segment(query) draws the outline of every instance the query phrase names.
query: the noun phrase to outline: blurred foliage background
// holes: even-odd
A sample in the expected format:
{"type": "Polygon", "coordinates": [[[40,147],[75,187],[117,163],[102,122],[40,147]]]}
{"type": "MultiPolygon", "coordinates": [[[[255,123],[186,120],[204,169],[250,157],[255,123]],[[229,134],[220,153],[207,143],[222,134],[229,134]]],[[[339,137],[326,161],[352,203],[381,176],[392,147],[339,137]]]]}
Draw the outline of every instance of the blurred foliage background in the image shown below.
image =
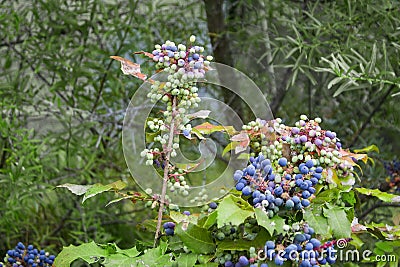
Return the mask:
{"type": "MultiPolygon", "coordinates": [[[[324,128],[334,129],[341,138],[343,145],[353,149],[375,144],[380,148],[380,153],[372,153],[376,165],[366,167],[360,183],[365,187],[388,190],[383,162],[400,157],[400,108],[399,102],[400,44],[400,2],[385,0],[320,0],[215,0],[193,1],[165,0],[149,1],[85,0],[79,1],[65,0],[5,1],[0,3],[0,202],[0,255],[20,241],[37,245],[57,253],[63,245],[76,244],[93,240],[97,242],[115,242],[121,247],[131,247],[136,241],[151,238],[137,227],[143,220],[155,217],[153,212],[140,203],[133,205],[129,202],[103,207],[114,196],[105,194],[80,205],[82,199],[54,186],[64,183],[90,184],[112,182],[119,179],[130,181],[132,190],[138,190],[131,179],[124,160],[121,145],[121,134],[124,112],[141,81],[121,74],[118,63],[111,60],[109,55],[120,55],[142,64],[144,73],[150,65],[144,58],[132,53],[139,50],[151,51],[154,44],[169,40],[184,42],[191,34],[195,34],[217,61],[237,68],[252,78],[263,91],[275,116],[283,118],[286,123],[294,122],[300,114],[323,118],[324,128]]],[[[375,216],[375,221],[391,224],[399,223],[398,207],[384,207],[373,199],[367,199],[359,206],[358,215],[367,222],[375,216]]],[[[221,89],[208,92],[214,97],[229,102],[246,123],[250,118],[245,104],[226,90],[221,89]]]]}

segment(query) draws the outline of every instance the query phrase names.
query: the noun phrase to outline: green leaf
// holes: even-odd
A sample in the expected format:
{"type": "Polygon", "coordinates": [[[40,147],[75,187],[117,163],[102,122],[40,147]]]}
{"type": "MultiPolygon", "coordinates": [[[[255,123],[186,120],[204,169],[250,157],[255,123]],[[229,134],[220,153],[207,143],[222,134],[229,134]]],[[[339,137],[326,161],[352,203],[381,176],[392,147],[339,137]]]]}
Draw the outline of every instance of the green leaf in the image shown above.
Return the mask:
{"type": "Polygon", "coordinates": [[[170,258],[172,258],[168,255],[164,255],[165,251],[163,246],[159,245],[161,246],[151,249],[147,250],[145,254],[139,257],[135,258],[135,265],[133,266],[155,266],[160,265],[164,266],[165,263],[170,262],[170,258]]]}
{"type": "Polygon", "coordinates": [[[312,203],[318,204],[322,204],[331,202],[335,202],[338,198],[340,193],[340,190],[336,188],[334,188],[322,192],[317,195],[312,201],[312,203]]]}
{"type": "Polygon", "coordinates": [[[56,187],[61,188],[66,188],[74,194],[77,195],[82,195],[86,193],[93,185],[80,185],[67,183],[65,184],[59,185],[56,187]]]}
{"type": "Polygon", "coordinates": [[[195,254],[180,254],[180,255],[176,260],[178,264],[179,267],[190,267],[194,266],[197,260],[197,255],[195,254]]]}
{"type": "Polygon", "coordinates": [[[341,192],[341,196],[342,200],[347,202],[348,203],[353,206],[357,201],[356,200],[354,191],[351,191],[347,192],[341,192]]]}
{"type": "Polygon", "coordinates": [[[137,247],[135,247],[128,249],[121,249],[117,247],[116,249],[116,253],[121,254],[123,254],[130,257],[135,257],[139,255],[141,253],[135,248],[137,247]]]}
{"type": "Polygon", "coordinates": [[[304,215],[304,219],[308,224],[311,227],[315,230],[316,234],[320,235],[324,238],[326,238],[330,236],[330,229],[329,227],[327,218],[324,217],[322,213],[322,207],[320,206],[313,206],[312,208],[306,209],[304,215]]]}
{"type": "Polygon", "coordinates": [[[282,233],[283,231],[284,219],[280,217],[276,216],[272,218],[269,218],[267,214],[262,210],[256,207],[255,212],[256,218],[259,225],[263,227],[268,231],[271,236],[273,235],[275,230],[279,231],[278,232],[278,233],[282,233]]]}
{"type": "Polygon", "coordinates": [[[359,188],[355,188],[356,190],[362,194],[366,195],[370,195],[376,197],[385,202],[400,202],[400,197],[396,195],[395,195],[380,191],[379,189],[375,189],[359,188]]]}
{"type": "Polygon", "coordinates": [[[218,251],[235,250],[240,251],[247,250],[251,247],[264,247],[266,241],[269,240],[272,236],[263,228],[259,228],[261,229],[254,240],[246,240],[242,239],[236,240],[226,240],[219,242],[218,241],[217,247],[218,251]]]}
{"type": "Polygon", "coordinates": [[[109,206],[110,205],[121,201],[126,199],[130,199],[134,196],[125,196],[123,197],[122,197],[112,200],[105,205],[105,207],[109,206]]]}
{"type": "Polygon", "coordinates": [[[112,190],[116,190],[117,191],[122,189],[126,187],[127,185],[126,183],[121,180],[105,185],[101,184],[96,184],[89,188],[85,194],[83,199],[82,202],[83,203],[88,199],[97,195],[98,194],[112,190]]]}
{"type": "Polygon", "coordinates": [[[376,145],[372,144],[374,145],[371,145],[367,147],[360,149],[355,149],[354,152],[356,153],[360,153],[364,152],[366,153],[376,151],[374,152],[380,153],[379,149],[376,145]]]}
{"type": "Polygon", "coordinates": [[[324,216],[328,218],[328,224],[332,230],[333,234],[334,234],[335,238],[346,238],[351,236],[351,224],[347,217],[345,210],[341,208],[337,207],[333,207],[331,208],[324,208],[323,211],[324,216]]]}
{"type": "Polygon", "coordinates": [[[202,220],[202,224],[198,226],[200,226],[204,228],[208,229],[212,226],[217,222],[217,211],[215,211],[211,213],[206,217],[202,220]]]}
{"type": "Polygon", "coordinates": [[[107,256],[106,250],[99,247],[92,241],[91,243],[87,243],[77,246],[71,245],[63,248],[63,250],[59,253],[54,262],[54,266],[61,267],[70,267],[71,263],[78,259],[81,259],[85,261],[90,264],[95,262],[99,260],[99,257],[103,257],[107,256]]]}
{"type": "Polygon", "coordinates": [[[191,215],[186,215],[179,212],[173,211],[171,211],[170,214],[171,219],[175,221],[176,223],[185,222],[189,222],[195,224],[197,224],[198,218],[197,216],[191,215]]]}
{"type": "Polygon", "coordinates": [[[222,132],[222,131],[226,132],[230,135],[231,135],[236,132],[236,131],[233,126],[230,126],[214,125],[207,122],[203,123],[203,124],[195,126],[192,130],[194,129],[198,131],[202,134],[210,134],[214,132],[222,132]]]}
{"type": "Polygon", "coordinates": [[[175,233],[190,250],[195,253],[201,253],[206,254],[214,252],[215,248],[215,244],[214,243],[210,232],[203,228],[201,228],[195,225],[190,222],[186,230],[184,230],[183,224],[179,224],[176,226],[175,233]]]}
{"type": "Polygon", "coordinates": [[[236,197],[232,195],[228,195],[222,200],[217,209],[217,223],[219,228],[227,224],[231,224],[237,226],[243,223],[245,219],[254,214],[254,210],[252,206],[247,202],[240,197],[236,197]]]}
{"type": "Polygon", "coordinates": [[[240,145],[240,142],[232,142],[228,144],[224,149],[222,153],[222,157],[223,156],[230,151],[234,149],[239,145],[240,145]]]}

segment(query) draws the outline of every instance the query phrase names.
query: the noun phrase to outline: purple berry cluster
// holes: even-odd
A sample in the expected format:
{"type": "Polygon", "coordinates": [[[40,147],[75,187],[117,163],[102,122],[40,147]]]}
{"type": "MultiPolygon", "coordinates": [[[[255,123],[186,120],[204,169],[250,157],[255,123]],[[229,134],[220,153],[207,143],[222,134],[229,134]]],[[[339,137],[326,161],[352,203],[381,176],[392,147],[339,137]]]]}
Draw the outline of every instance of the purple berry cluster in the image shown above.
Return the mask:
{"type": "Polygon", "coordinates": [[[174,235],[175,223],[171,222],[167,222],[163,224],[163,227],[165,231],[165,234],[168,236],[172,236],[174,235]]]}
{"type": "Polygon", "coordinates": [[[209,65],[212,58],[211,56],[204,57],[202,54],[204,51],[204,47],[195,45],[192,44],[195,42],[195,36],[190,36],[190,44],[188,47],[182,44],[177,45],[173,42],[167,40],[164,44],[155,46],[155,50],[152,51],[153,56],[153,60],[157,63],[156,67],[160,69],[168,68],[175,72],[180,72],[178,73],[184,74],[187,79],[200,78],[204,78],[205,70],[209,65]]]}
{"type": "Polygon", "coordinates": [[[291,241],[287,240],[276,245],[275,241],[270,240],[266,242],[264,247],[265,257],[261,260],[269,261],[273,261],[275,265],[282,266],[285,261],[299,262],[299,267],[313,267],[327,264],[327,263],[331,264],[335,263],[335,255],[334,246],[336,242],[332,241],[327,242],[321,245],[321,241],[314,237],[315,233],[313,229],[306,224],[301,231],[294,232],[291,236],[291,241]]]}
{"type": "Polygon", "coordinates": [[[0,262],[0,267],[23,267],[47,267],[52,266],[55,258],[55,256],[50,254],[44,250],[38,250],[32,245],[25,246],[22,242],[18,242],[17,246],[13,249],[7,251],[7,254],[5,258],[5,263],[0,262]]]}
{"type": "Polygon", "coordinates": [[[384,166],[386,171],[389,176],[388,181],[389,186],[391,190],[391,191],[395,192],[400,193],[400,161],[394,160],[390,162],[384,162],[384,166]]]}
{"type": "MultiPolygon", "coordinates": [[[[299,210],[310,205],[310,199],[314,194],[316,190],[314,186],[319,183],[319,181],[322,177],[322,167],[318,166],[314,166],[314,160],[309,160],[299,165],[299,173],[292,173],[292,170],[288,170],[281,173],[275,173],[273,163],[261,154],[257,158],[251,157],[249,165],[242,170],[237,170],[234,174],[234,179],[236,182],[236,190],[241,191],[244,197],[248,198],[249,203],[257,208],[261,208],[271,217],[281,209],[292,210],[292,209],[299,210]]],[[[276,165],[283,169],[287,167],[288,161],[284,156],[278,160],[276,165]]]]}

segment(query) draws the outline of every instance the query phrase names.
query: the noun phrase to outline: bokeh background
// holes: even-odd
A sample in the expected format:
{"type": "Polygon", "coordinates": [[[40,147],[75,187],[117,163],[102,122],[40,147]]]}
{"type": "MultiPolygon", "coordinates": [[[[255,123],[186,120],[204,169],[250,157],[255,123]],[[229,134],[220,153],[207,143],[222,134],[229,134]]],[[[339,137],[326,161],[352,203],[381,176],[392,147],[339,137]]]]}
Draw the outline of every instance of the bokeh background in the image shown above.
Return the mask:
{"type": "MultiPolygon", "coordinates": [[[[400,107],[399,103],[400,43],[400,5],[398,1],[380,0],[320,0],[232,0],[178,1],[170,0],[142,1],[50,0],[18,1],[2,0],[0,7],[0,256],[19,241],[30,243],[56,253],[65,245],[76,244],[93,240],[100,243],[115,242],[121,247],[131,247],[138,241],[151,240],[153,234],[147,234],[139,228],[142,221],[155,217],[155,213],[141,203],[133,204],[128,201],[104,207],[107,202],[116,196],[112,194],[102,194],[81,204],[82,198],[73,195],[65,189],[55,189],[56,185],[67,183],[85,184],[106,183],[121,179],[129,181],[131,190],[139,190],[131,178],[123,157],[121,135],[124,113],[131,98],[142,82],[138,79],[122,75],[119,64],[110,60],[109,55],[123,56],[142,64],[142,71],[148,74],[151,64],[133,51],[152,51],[154,44],[169,40],[185,43],[193,33],[216,61],[230,65],[244,72],[261,88],[275,116],[280,117],[288,124],[293,123],[302,114],[323,119],[323,126],[337,132],[344,146],[354,149],[376,144],[381,153],[371,152],[375,165],[367,165],[359,183],[365,187],[390,191],[383,162],[400,158],[400,107]]],[[[363,220],[399,224],[398,206],[384,207],[374,199],[366,199],[358,206],[357,215],[363,220]]],[[[245,122],[252,119],[247,106],[226,89],[209,89],[208,94],[227,103],[234,108],[245,122]]]]}

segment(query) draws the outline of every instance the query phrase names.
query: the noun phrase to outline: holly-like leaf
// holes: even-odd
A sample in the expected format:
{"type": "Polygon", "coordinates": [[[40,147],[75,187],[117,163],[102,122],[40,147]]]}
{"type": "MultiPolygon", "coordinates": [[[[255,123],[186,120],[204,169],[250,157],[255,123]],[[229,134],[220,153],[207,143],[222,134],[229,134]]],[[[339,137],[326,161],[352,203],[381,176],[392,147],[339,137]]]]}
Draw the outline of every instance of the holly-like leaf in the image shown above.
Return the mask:
{"type": "Polygon", "coordinates": [[[327,218],[324,217],[322,213],[322,207],[320,206],[313,206],[313,208],[306,209],[304,215],[303,214],[304,219],[310,227],[312,227],[317,235],[321,235],[324,239],[330,236],[330,227],[329,227],[327,218]]]}
{"type": "Polygon", "coordinates": [[[197,255],[195,254],[187,254],[183,253],[176,259],[176,263],[177,262],[179,267],[190,267],[194,266],[197,260],[197,255]]]}
{"type": "Polygon", "coordinates": [[[206,254],[211,253],[215,251],[215,245],[212,239],[211,233],[206,229],[199,227],[196,225],[189,223],[187,227],[182,227],[183,225],[182,223],[177,225],[175,229],[175,233],[187,247],[190,250],[195,253],[199,253],[206,254]]]}
{"type": "Polygon", "coordinates": [[[261,228],[256,237],[254,240],[246,240],[242,239],[236,240],[229,240],[225,239],[224,241],[218,242],[217,248],[219,252],[220,251],[232,250],[241,251],[245,250],[246,251],[251,247],[264,247],[265,244],[267,240],[270,240],[271,236],[264,228],[261,228]]]}
{"type": "Polygon", "coordinates": [[[176,223],[185,222],[189,222],[195,224],[197,224],[198,218],[198,216],[193,215],[195,214],[188,215],[190,216],[175,211],[171,211],[170,214],[171,219],[175,221],[176,223]]]}
{"type": "Polygon", "coordinates": [[[348,221],[346,213],[344,209],[337,207],[333,207],[331,208],[324,208],[323,211],[324,216],[326,217],[328,221],[328,225],[329,225],[336,239],[337,238],[347,238],[351,236],[351,223],[348,221]]]}
{"type": "Polygon", "coordinates": [[[272,218],[269,218],[267,214],[262,210],[256,207],[255,211],[257,222],[260,226],[264,227],[269,233],[271,236],[273,235],[275,230],[279,233],[283,233],[283,226],[285,223],[283,218],[276,216],[272,218]]]}
{"type": "MultiPolygon", "coordinates": [[[[151,249],[147,250],[145,254],[139,257],[135,258],[135,264],[132,266],[156,266],[160,265],[164,267],[165,263],[170,262],[171,258],[169,255],[164,255],[165,251],[165,246],[161,246],[151,249]]],[[[112,265],[115,266],[122,266],[120,265],[112,265]]],[[[132,265],[127,265],[130,266],[132,265]]]]}
{"type": "Polygon", "coordinates": [[[93,185],[80,185],[67,183],[65,184],[59,185],[56,187],[61,188],[66,188],[74,194],[77,195],[82,195],[86,193],[93,185]]]}
{"type": "Polygon", "coordinates": [[[214,211],[207,216],[203,218],[201,222],[202,224],[198,226],[200,226],[204,228],[208,229],[212,226],[217,222],[217,211],[214,211]]]}
{"type": "Polygon", "coordinates": [[[127,184],[121,180],[105,185],[101,184],[96,184],[87,190],[82,201],[83,204],[86,200],[99,194],[105,192],[112,190],[118,191],[121,190],[127,186],[127,184]]]}
{"type": "Polygon", "coordinates": [[[85,261],[89,264],[95,263],[102,257],[107,257],[106,249],[100,248],[97,244],[92,241],[91,243],[87,243],[76,246],[71,245],[63,248],[63,250],[59,253],[54,262],[54,266],[61,267],[70,267],[72,262],[78,259],[81,259],[85,261]]]}
{"type": "Polygon", "coordinates": [[[356,190],[362,194],[366,195],[370,195],[376,197],[385,202],[394,203],[399,202],[400,204],[400,197],[396,195],[395,195],[380,191],[379,189],[375,189],[359,188],[355,188],[356,190]]]}
{"type": "Polygon", "coordinates": [[[254,214],[254,208],[247,202],[240,197],[236,197],[232,195],[228,195],[222,200],[217,209],[217,224],[219,228],[220,228],[226,224],[239,225],[243,223],[245,219],[254,214]]]}

